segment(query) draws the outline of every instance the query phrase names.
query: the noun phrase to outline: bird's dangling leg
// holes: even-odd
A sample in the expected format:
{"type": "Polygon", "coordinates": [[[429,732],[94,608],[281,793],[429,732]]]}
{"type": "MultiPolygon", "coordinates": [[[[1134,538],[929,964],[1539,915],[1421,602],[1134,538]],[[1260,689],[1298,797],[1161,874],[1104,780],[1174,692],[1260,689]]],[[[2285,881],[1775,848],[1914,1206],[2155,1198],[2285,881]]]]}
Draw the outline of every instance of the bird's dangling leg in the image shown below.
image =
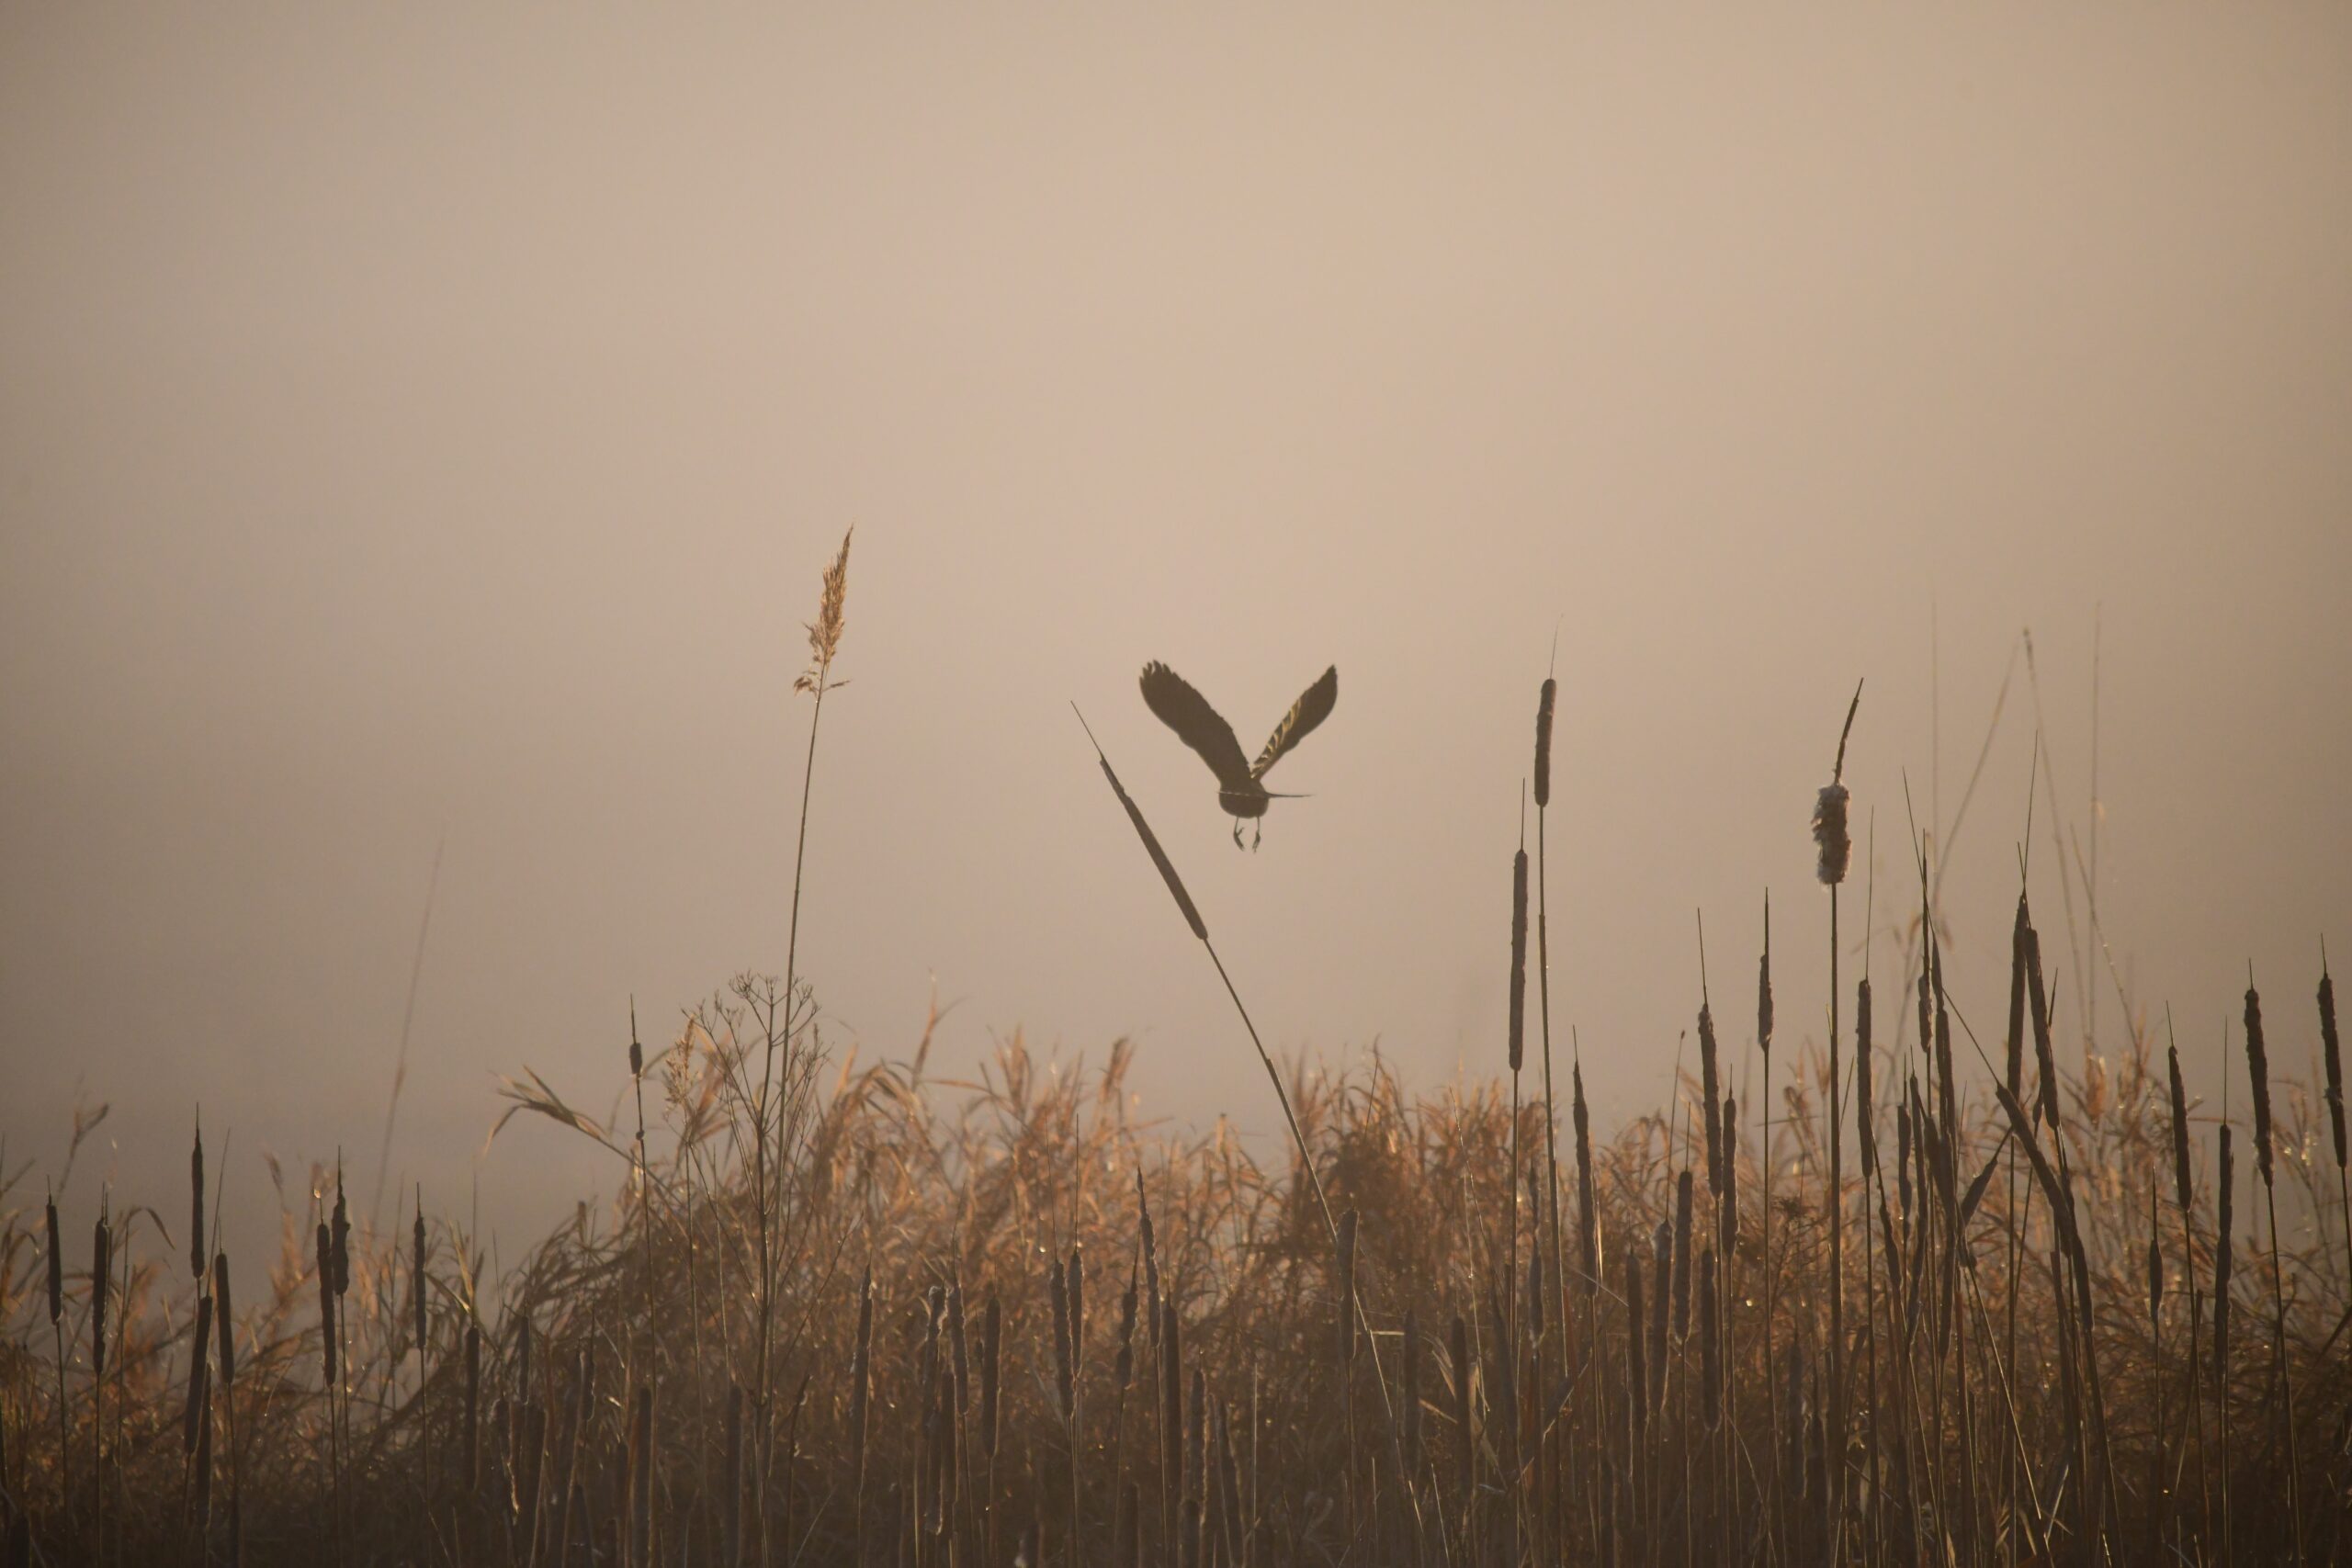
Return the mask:
{"type": "Polygon", "coordinates": [[[1254,853],[1258,849],[1262,838],[1262,818],[1259,818],[1253,826],[1252,842],[1250,846],[1251,850],[1254,853]]]}
{"type": "Polygon", "coordinates": [[[1233,820],[1233,840],[1238,851],[1243,847],[1240,829],[1241,824],[1241,818],[1237,816],[1233,820]]]}

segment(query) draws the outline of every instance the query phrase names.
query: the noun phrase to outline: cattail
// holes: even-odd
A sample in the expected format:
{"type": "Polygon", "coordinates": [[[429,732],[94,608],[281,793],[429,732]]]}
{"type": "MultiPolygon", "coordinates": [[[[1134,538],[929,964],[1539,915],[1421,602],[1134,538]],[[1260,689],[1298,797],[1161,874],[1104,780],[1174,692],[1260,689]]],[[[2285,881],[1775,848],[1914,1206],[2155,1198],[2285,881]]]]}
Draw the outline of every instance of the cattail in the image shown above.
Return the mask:
{"type": "Polygon", "coordinates": [[[2347,1165],[2347,1145],[2343,1071],[2332,981],[2324,963],[2323,976],[2316,995],[2321,1021],[2326,1102],[2329,1111],[2335,1156],[2341,1173],[2347,1165]]]}
{"type": "Polygon", "coordinates": [[[1069,1357],[1074,1385],[1082,1374],[1085,1314],[1084,1274],[1081,1247],[1074,1242],[1066,1265],[1066,1285],[1069,1312],[1069,1357]]]}
{"type": "Polygon", "coordinates": [[[1140,838],[1153,863],[1159,872],[1195,938],[1205,942],[1209,940],[1203,919],[1172,864],[1136,804],[1124,788],[1105,757],[1097,752],[1102,769],[1140,838]]]}
{"type": "Polygon", "coordinates": [[[1722,1136],[1724,1163],[1720,1221],[1726,1258],[1737,1234],[1737,1181],[1736,1164],[1737,1136],[1737,1104],[1736,1097],[1726,1096],[1724,1101],[1722,1136]]]}
{"type": "Polygon", "coordinates": [[[2218,1192],[2218,1221],[2214,1250],[2215,1280],[2213,1290],[2215,1315],[2214,1367],[2217,1388],[2226,1393],[2231,1298],[2230,1293],[2233,1245],[2233,1165],[2232,1152],[2232,1129],[2226,1122],[2220,1128],[2218,1192]]]}
{"type": "Polygon", "coordinates": [[[1402,1380],[1404,1394],[1403,1434],[1405,1462],[1409,1476],[1418,1472],[1422,1436],[1422,1417],[1420,1399],[1420,1360],[1421,1349],[1417,1317],[1413,1309],[1408,1305],[1403,1324],[1402,1380]]]}
{"type": "Polygon", "coordinates": [[[2256,1151],[2257,1172],[2266,1188],[2274,1184],[2271,1137],[2271,1112],[2266,1049],[2258,994],[2250,985],[2245,995],[2245,1051],[2252,1089],[2256,1151]]]}
{"type": "Polygon", "coordinates": [[[1672,1244],[1673,1335],[1678,1341],[1686,1341],[1689,1334],[1691,1280],[1690,1276],[1694,1183],[1692,1173],[1686,1168],[1677,1175],[1677,1199],[1672,1244]]]}
{"type": "Polygon", "coordinates": [[[2013,924],[2009,997],[2006,1042],[2006,1079],[2012,1098],[2023,1103],[2022,1067],[2025,1023],[2027,942],[2030,929],[2028,903],[2021,890],[2013,924]]]}
{"type": "Polygon", "coordinates": [[[1710,1007],[1702,1001],[1698,1021],[1701,1053],[1702,1098],[1704,1101],[1706,1131],[1707,1171],[1711,1193],[1720,1195],[1723,1186],[1719,1122],[1718,1047],[1710,1007]]]}
{"type": "Polygon", "coordinates": [[[1001,1389],[1001,1303],[991,1293],[984,1309],[981,1332],[981,1387],[980,1430],[984,1454],[992,1461],[997,1453],[1000,1431],[1001,1389]]]}
{"type": "Polygon", "coordinates": [[[323,1373],[326,1384],[332,1389],[337,1375],[337,1338],[334,1323],[335,1308],[334,1274],[331,1229],[327,1222],[322,1221],[316,1225],[315,1241],[316,1269],[320,1290],[320,1328],[323,1373]]]}
{"type": "Polygon", "coordinates": [[[187,1398],[184,1415],[183,1454],[193,1454],[198,1445],[199,1426],[202,1422],[209,1387],[209,1348],[213,1304],[210,1293],[199,1293],[192,1347],[192,1359],[187,1384],[187,1398]]]}
{"type": "Polygon", "coordinates": [[[2172,1144],[2177,1204],[2185,1215],[2190,1206],[2192,1194],[2186,1099],[2177,1049],[2176,1044],[2168,1047],[2168,1058],[2172,1144]]]}
{"type": "Polygon", "coordinates": [[[1857,1091],[1857,1121],[1860,1155],[1865,1183],[1874,1175],[1878,1165],[1874,1128],[1873,1055],[1871,980],[1865,976],[1857,985],[1855,1066],[1857,1091]]]}
{"type": "Polygon", "coordinates": [[[1534,798],[1539,810],[1547,807],[1551,793],[1552,738],[1557,681],[1547,676],[1541,687],[1536,727],[1534,759],[1534,798]]]}
{"type": "Polygon", "coordinates": [[[1172,1510],[1175,1499],[1183,1495],[1183,1422],[1181,1323],[1174,1302],[1163,1303],[1160,1370],[1162,1465],[1168,1489],[1167,1502],[1172,1510]]]}
{"type": "Polygon", "coordinates": [[[1768,1061],[1772,1037],[1774,1019],[1770,972],[1770,906],[1768,894],[1765,900],[1763,953],[1759,961],[1758,1003],[1758,1038],[1759,1045],[1768,1061]]]}
{"type": "Polygon", "coordinates": [[[338,1169],[336,1197],[333,1213],[330,1235],[334,1293],[339,1297],[348,1292],[350,1280],[349,1269],[348,1237],[350,1233],[342,1174],[338,1169]]]}
{"type": "Polygon", "coordinates": [[[1115,1379],[1118,1389],[1123,1393],[1132,1385],[1134,1363],[1134,1337],[1138,1304],[1138,1262],[1131,1260],[1130,1277],[1122,1298],[1115,1366],[1115,1379]]]}
{"type": "Polygon", "coordinates": [[[1589,1296],[1598,1284],[1600,1255],[1588,1108],[1578,1063],[1572,1067],[1572,1120],[1576,1141],[1582,1292],[1589,1296]]]}
{"type": "Polygon", "coordinates": [[[1723,1388],[1718,1337],[1717,1257],[1713,1247],[1702,1252],[1699,1269],[1700,1325],[1702,1351],[1702,1405],[1710,1428],[1719,1426],[1723,1416],[1723,1388]]]}
{"type": "Polygon", "coordinates": [[[192,1198],[189,1259],[191,1266],[191,1277],[200,1282],[205,1271],[206,1247],[204,1233],[205,1208],[204,1203],[204,1160],[199,1117],[197,1122],[191,1155],[191,1190],[192,1198]]]}
{"type": "Polygon", "coordinates": [[[1673,1230],[1670,1222],[1661,1218],[1654,1235],[1648,1346],[1648,1394],[1652,1404],[1663,1409],[1668,1359],[1668,1332],[1669,1311],[1669,1288],[1673,1252],[1673,1230]]]}
{"type": "Polygon", "coordinates": [[[106,1321],[109,1293],[112,1237],[110,1224],[102,1202],[101,1212],[95,1227],[93,1247],[91,1324],[93,1374],[94,1382],[103,1377],[106,1356],[106,1321]]]}
{"type": "Polygon", "coordinates": [[[1527,919],[1529,861],[1523,847],[1515,853],[1513,863],[1513,888],[1508,1052],[1509,1066],[1515,1075],[1521,1069],[1524,1048],[1524,1010],[1526,985],[1527,919]]]}
{"type": "Polygon", "coordinates": [[[214,1319],[218,1337],[217,1353],[220,1379],[224,1391],[233,1387],[235,1366],[234,1346],[231,1310],[230,1272],[225,1251],[214,1255],[213,1280],[214,1319]]]}
{"type": "Polygon", "coordinates": [[[1452,1318],[1450,1336],[1455,1431],[1455,1455],[1459,1490],[1465,1508],[1475,1494],[1475,1453],[1472,1386],[1474,1372],[1467,1325],[1458,1314],[1452,1318]]]}
{"type": "Polygon", "coordinates": [[[1054,1361],[1059,1413],[1065,1421],[1069,1419],[1072,1407],[1073,1383],[1071,1348],[1071,1327],[1067,1280],[1059,1263],[1049,1262],[1046,1269],[1052,1312],[1054,1361]]]}
{"type": "Polygon", "coordinates": [[[420,1188],[413,1234],[412,1298],[414,1331],[414,1346],[421,1361],[427,1348],[429,1325],[426,1280],[427,1235],[422,1211],[420,1188]]]}
{"type": "Polygon", "coordinates": [[[1336,1337],[1338,1360],[1343,1374],[1351,1371],[1357,1349],[1356,1319],[1354,1310],[1356,1285],[1356,1255],[1359,1220],[1357,1210],[1351,1208],[1340,1216],[1337,1238],[1338,1294],[1336,1337]]]}
{"type": "Polygon", "coordinates": [[[1627,1329],[1627,1381],[1632,1423],[1636,1433],[1645,1429],[1650,1401],[1645,1395],[1649,1387],[1645,1342],[1645,1312],[1643,1280],[1638,1244],[1624,1247],[1627,1329]]]}
{"type": "Polygon", "coordinates": [[[2028,998],[2036,1055],[2039,1102],[2044,1124],[2055,1130],[2060,1122],[2057,1076],[2052,1044],[2050,1010],[2037,931],[2029,923],[2024,933],[2027,970],[2028,998]]]}
{"type": "Polygon", "coordinates": [[[1823,885],[1835,886],[1845,880],[1849,864],[1851,846],[1848,829],[1849,791],[1839,783],[1834,782],[1819,790],[1811,825],[1818,850],[1817,878],[1823,885]]]}
{"type": "Polygon", "coordinates": [[[47,1275],[48,1316],[53,1327],[61,1322],[63,1307],[63,1265],[59,1214],[52,1192],[46,1200],[47,1275]]]}

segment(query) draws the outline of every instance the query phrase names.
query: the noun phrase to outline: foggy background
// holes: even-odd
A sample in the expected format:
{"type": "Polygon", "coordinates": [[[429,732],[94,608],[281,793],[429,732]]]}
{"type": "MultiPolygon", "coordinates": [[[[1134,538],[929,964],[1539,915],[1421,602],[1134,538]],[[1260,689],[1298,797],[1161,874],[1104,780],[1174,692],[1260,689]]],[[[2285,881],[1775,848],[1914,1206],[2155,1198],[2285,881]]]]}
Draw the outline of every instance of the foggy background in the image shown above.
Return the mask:
{"type": "MultiPolygon", "coordinates": [[[[1550,874],[1556,1039],[1577,1026],[1601,1125],[1657,1105],[1699,1001],[1698,909],[1728,1043],[1748,1037],[1762,896],[1772,890],[1781,1042],[1821,1039],[1827,931],[1806,823],[1856,678],[1869,678],[1849,761],[1858,852],[1844,929],[1859,943],[1875,815],[1879,986],[1896,985],[1910,817],[1951,840],[1951,973],[1964,1013],[1996,1032],[2037,710],[2054,787],[2036,807],[2033,887],[2077,1067],[2082,1010],[2052,823],[2090,854],[2094,626],[2098,631],[2099,923],[2136,1007],[2177,1018],[2196,1092],[2215,1103],[2248,962],[2266,988],[2278,1072],[2310,1073],[2321,938],[2352,955],[2346,802],[2352,562],[2352,14],[2335,6],[1657,7],[1577,6],[530,9],[466,6],[258,10],[5,6],[0,10],[0,1122],[8,1168],[58,1169],[76,1099],[114,1106],[74,1174],[175,1213],[198,1101],[235,1224],[275,1232],[264,1149],[300,1172],[342,1147],[368,1198],[436,846],[443,846],[391,1168],[441,1213],[480,1208],[506,1258],[620,1168],[546,1123],[514,1125],[483,1153],[497,1074],[528,1066],[599,1114],[622,1089],[631,994],[650,1046],[739,969],[782,969],[808,699],[791,696],[823,566],[852,523],[847,637],[818,753],[800,956],[836,1050],[901,1056],[939,998],[935,1073],[965,1077],[1013,1032],[1070,1061],[1135,1036],[1139,1114],[1271,1135],[1280,1124],[1231,1010],[1104,787],[1068,704],[1078,700],[1177,860],[1271,1045],[1346,1060],[1378,1045],[1419,1089],[1502,1068],[1510,868],[1537,691],[1556,629],[1560,696],[1550,874]],[[1252,751],[1295,694],[1336,661],[1338,712],[1280,768],[1261,852],[1236,853],[1206,770],[1142,707],[1135,673],[1158,657],[1198,684],[1252,751]],[[2007,672],[2007,700],[1963,825],[1951,832],[2007,672]]],[[[2123,1049],[2124,1010],[2098,967],[2100,1045],[2123,1049]]]]}

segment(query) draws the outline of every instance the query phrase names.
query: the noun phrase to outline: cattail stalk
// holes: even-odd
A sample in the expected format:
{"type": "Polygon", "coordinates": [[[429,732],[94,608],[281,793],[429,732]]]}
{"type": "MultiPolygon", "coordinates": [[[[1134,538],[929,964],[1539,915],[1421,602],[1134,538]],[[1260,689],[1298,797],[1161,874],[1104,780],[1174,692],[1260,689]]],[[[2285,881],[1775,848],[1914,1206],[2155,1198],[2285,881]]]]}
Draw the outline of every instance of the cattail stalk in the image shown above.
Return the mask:
{"type": "Polygon", "coordinates": [[[2274,1278],[2274,1357],[2283,1397],[2278,1418],[2287,1461],[2287,1495],[2297,1562],[2305,1561],[2299,1439],[2294,1380],[2289,1354],[2283,1292],[2283,1258],[2279,1250],[2271,1141],[2271,1111],[2266,1044],[2258,992],[2250,984],[2245,995],[2245,1047],[2254,1103],[2257,1170],[2264,1186],[2274,1278]]]}

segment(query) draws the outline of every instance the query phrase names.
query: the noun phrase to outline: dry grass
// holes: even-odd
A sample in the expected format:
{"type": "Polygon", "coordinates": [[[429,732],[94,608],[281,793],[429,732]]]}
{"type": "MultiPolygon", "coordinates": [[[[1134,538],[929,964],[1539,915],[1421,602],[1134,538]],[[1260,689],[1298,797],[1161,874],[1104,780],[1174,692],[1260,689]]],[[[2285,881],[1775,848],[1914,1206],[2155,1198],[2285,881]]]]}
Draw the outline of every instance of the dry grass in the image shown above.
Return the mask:
{"type": "MultiPolygon", "coordinates": [[[[15,1172],[0,1199],[0,1562],[396,1563],[1417,1564],[2342,1561],[2352,1549],[2352,1360],[2333,987],[2322,990],[2329,1096],[2270,1077],[2253,994],[2246,999],[2260,1200],[2312,1222],[2236,1235],[2229,1142],[2140,1035],[2078,1077],[2059,1070],[2038,934],[2019,905],[2004,1073],[1973,1043],[1927,925],[1911,970],[1919,1049],[1873,1041],[1867,980],[1841,1056],[1782,1049],[1783,1081],[1743,1139],[1712,1011],[1699,1013],[1700,1063],[1675,1100],[1602,1139],[1572,1072],[1573,1167],[1554,1152],[1541,838],[1550,769],[1538,752],[1535,936],[1546,1093],[1522,1107],[1515,1080],[1414,1092],[1378,1057],[1341,1076],[1264,1058],[1295,1136],[1267,1161],[1219,1125],[1187,1133],[1129,1120],[1125,1043],[1094,1065],[1040,1063],[1014,1038],[967,1084],[931,1077],[928,1032],[907,1059],[854,1068],[830,1059],[806,983],[746,976],[691,1011],[666,1047],[630,1046],[638,1124],[606,1129],[530,1073],[508,1085],[508,1112],[553,1121],[627,1161],[627,1184],[492,1280],[471,1236],[422,1202],[384,1235],[351,1222],[326,1171],[266,1272],[208,1244],[201,1146],[192,1167],[184,1238],[144,1201],[62,1221],[15,1172]]],[[[838,687],[846,540],[811,628],[813,695],[838,687]]],[[[1513,863],[1510,1072],[1521,1066],[1530,863],[1513,863]]],[[[1106,760],[1103,771],[1195,938],[1207,924],[1106,760]]],[[[1824,882],[1843,877],[1847,799],[1837,783],[1816,801],[1824,882]]],[[[1770,1037],[1770,973],[1759,964],[1759,1036],[1770,1037]]]]}

